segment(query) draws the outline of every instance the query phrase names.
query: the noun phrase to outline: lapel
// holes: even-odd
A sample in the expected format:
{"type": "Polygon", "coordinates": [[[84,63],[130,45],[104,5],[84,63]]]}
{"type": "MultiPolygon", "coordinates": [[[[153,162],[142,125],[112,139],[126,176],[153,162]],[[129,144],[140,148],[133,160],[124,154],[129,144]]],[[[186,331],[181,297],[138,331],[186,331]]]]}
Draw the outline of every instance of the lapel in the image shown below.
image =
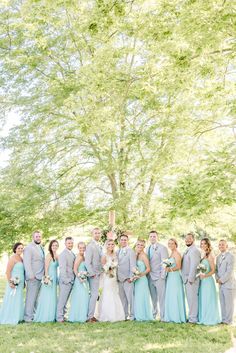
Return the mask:
{"type": "Polygon", "coordinates": [[[225,253],[223,259],[221,254],[220,256],[219,263],[219,265],[220,267],[225,260],[227,255],[227,253],[225,253]]]}
{"type": "Polygon", "coordinates": [[[42,246],[40,245],[41,246],[37,246],[33,241],[32,244],[33,246],[43,259],[45,255],[44,254],[44,250],[42,246]]]}

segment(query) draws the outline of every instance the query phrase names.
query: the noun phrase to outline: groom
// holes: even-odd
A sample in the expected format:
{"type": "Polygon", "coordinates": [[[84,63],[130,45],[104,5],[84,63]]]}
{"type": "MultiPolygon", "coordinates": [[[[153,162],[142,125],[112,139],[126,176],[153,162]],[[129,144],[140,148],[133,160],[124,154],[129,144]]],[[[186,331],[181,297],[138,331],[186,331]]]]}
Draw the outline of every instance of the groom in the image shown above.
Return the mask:
{"type": "Polygon", "coordinates": [[[130,280],[136,267],[136,255],[134,251],[128,246],[128,236],[124,233],[120,238],[120,249],[117,253],[118,261],[118,271],[117,271],[119,290],[120,298],[124,309],[125,315],[125,319],[134,320],[134,316],[133,299],[134,285],[132,281],[130,280]]]}
{"type": "Polygon", "coordinates": [[[187,299],[189,310],[189,323],[197,323],[198,319],[198,298],[199,282],[199,278],[196,277],[197,273],[197,268],[200,263],[201,257],[200,251],[197,248],[194,243],[195,239],[194,234],[188,233],[185,238],[185,241],[187,248],[183,255],[182,264],[182,269],[181,271],[183,282],[185,286],[187,299]]]}
{"type": "Polygon", "coordinates": [[[34,313],[36,306],[37,299],[39,292],[42,278],[44,274],[44,261],[45,259],[44,250],[41,244],[42,236],[39,231],[34,231],[32,235],[33,241],[25,248],[23,260],[25,269],[26,284],[26,294],[25,311],[24,318],[25,322],[33,322],[34,313]]]}
{"type": "Polygon", "coordinates": [[[100,275],[102,271],[101,261],[102,253],[102,247],[99,243],[101,236],[101,230],[98,228],[94,228],[92,231],[92,238],[91,242],[87,245],[85,255],[85,262],[87,270],[89,274],[89,278],[90,290],[91,294],[90,296],[88,314],[88,318],[87,322],[95,322],[98,320],[94,317],[96,304],[98,298],[99,292],[100,275]]]}
{"type": "Polygon", "coordinates": [[[58,259],[59,263],[59,293],[57,309],[57,322],[65,322],[64,316],[66,311],[66,307],[69,296],[71,292],[75,277],[73,269],[74,266],[75,256],[72,250],[73,248],[74,242],[72,237],[67,237],[65,240],[65,247],[64,251],[60,254],[58,259]]]}

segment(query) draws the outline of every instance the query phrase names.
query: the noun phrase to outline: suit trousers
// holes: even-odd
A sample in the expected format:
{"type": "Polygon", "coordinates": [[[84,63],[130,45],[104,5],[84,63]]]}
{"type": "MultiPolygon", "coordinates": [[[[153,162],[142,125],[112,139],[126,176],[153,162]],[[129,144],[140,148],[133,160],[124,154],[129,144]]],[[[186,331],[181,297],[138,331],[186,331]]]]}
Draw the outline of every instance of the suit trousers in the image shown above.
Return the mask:
{"type": "Polygon", "coordinates": [[[124,309],[125,315],[125,319],[128,319],[133,320],[134,318],[134,285],[133,283],[129,283],[127,280],[123,282],[118,282],[119,288],[119,293],[122,304],[124,309]]]}
{"type": "Polygon", "coordinates": [[[59,281],[59,294],[57,308],[57,321],[60,322],[64,320],[64,318],[66,311],[66,307],[68,299],[72,289],[73,284],[71,282],[69,283],[65,283],[61,281],[59,281]]]}
{"type": "Polygon", "coordinates": [[[153,305],[153,315],[155,319],[158,313],[158,306],[159,304],[160,317],[161,321],[164,321],[164,317],[165,299],[165,283],[166,283],[165,279],[160,278],[156,280],[153,280],[150,276],[148,280],[149,282],[149,287],[152,301],[153,305]]]}
{"type": "Polygon", "coordinates": [[[97,275],[94,277],[89,279],[90,291],[91,294],[90,295],[89,305],[88,314],[88,319],[90,319],[94,317],[96,305],[97,300],[99,295],[99,291],[100,277],[101,276],[97,275]]]}
{"type": "Polygon", "coordinates": [[[27,280],[26,291],[25,311],[24,318],[25,322],[29,322],[33,321],[36,308],[37,300],[39,292],[41,285],[41,281],[37,279],[33,279],[35,280],[27,280]]]}

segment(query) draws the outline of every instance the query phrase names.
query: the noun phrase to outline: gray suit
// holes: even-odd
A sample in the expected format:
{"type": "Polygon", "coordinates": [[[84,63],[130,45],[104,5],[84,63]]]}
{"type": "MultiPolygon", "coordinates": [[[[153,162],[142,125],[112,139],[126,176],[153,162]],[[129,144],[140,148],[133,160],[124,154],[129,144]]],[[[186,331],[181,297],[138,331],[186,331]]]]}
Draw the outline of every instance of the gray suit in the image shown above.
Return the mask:
{"type": "Polygon", "coordinates": [[[223,283],[219,287],[220,302],[221,306],[222,318],[222,322],[229,324],[231,324],[233,320],[234,308],[234,298],[236,286],[234,274],[234,255],[226,251],[223,256],[220,253],[217,257],[216,264],[216,274],[215,272],[216,279],[221,281],[223,283]]]}
{"type": "Polygon", "coordinates": [[[158,305],[159,303],[160,318],[162,322],[164,319],[165,295],[166,271],[162,265],[162,261],[168,257],[168,251],[166,247],[159,243],[155,243],[153,248],[152,244],[147,248],[147,252],[150,263],[150,272],[148,276],[149,287],[153,305],[153,315],[155,319],[158,312],[158,305]]]}
{"type": "Polygon", "coordinates": [[[75,258],[75,256],[73,252],[68,250],[69,249],[64,249],[64,250],[59,256],[59,260],[58,258],[59,264],[59,294],[57,308],[57,321],[62,321],[64,320],[64,316],[66,312],[66,305],[74,282],[75,276],[73,270],[75,258]]]}
{"type": "Polygon", "coordinates": [[[97,299],[98,299],[99,291],[100,275],[102,271],[101,260],[102,252],[102,248],[100,244],[93,240],[87,245],[85,255],[85,262],[87,270],[89,274],[90,279],[89,277],[90,293],[91,293],[90,297],[88,315],[88,319],[92,319],[94,316],[97,299]]]}
{"type": "Polygon", "coordinates": [[[126,319],[129,317],[132,321],[134,318],[134,310],[133,306],[134,296],[134,284],[126,281],[133,276],[133,271],[136,267],[136,254],[131,248],[127,247],[126,248],[122,248],[117,252],[118,262],[118,268],[117,273],[119,289],[119,293],[120,297],[124,310],[126,319]]]}
{"type": "Polygon", "coordinates": [[[39,292],[41,284],[41,280],[44,274],[44,259],[45,259],[43,247],[41,245],[37,245],[35,242],[31,242],[24,250],[24,255],[23,259],[25,271],[25,275],[27,284],[26,295],[25,310],[24,319],[27,323],[33,321],[34,313],[36,306],[37,299],[39,292]]]}
{"type": "Polygon", "coordinates": [[[200,277],[196,278],[198,265],[200,264],[201,256],[200,252],[194,244],[188,247],[183,255],[181,272],[183,281],[184,282],[189,310],[189,323],[196,323],[198,320],[198,300],[199,282],[199,278],[200,277]]]}

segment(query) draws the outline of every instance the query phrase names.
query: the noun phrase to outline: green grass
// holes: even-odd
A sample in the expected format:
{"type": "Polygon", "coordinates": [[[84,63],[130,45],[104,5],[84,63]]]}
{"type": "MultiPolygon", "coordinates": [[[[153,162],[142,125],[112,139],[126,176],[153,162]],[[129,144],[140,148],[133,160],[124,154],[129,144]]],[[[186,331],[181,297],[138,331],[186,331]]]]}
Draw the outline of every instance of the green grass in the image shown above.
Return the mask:
{"type": "MultiPolygon", "coordinates": [[[[152,353],[156,352],[169,353],[181,353],[185,352],[192,353],[223,353],[232,346],[231,337],[236,334],[236,327],[217,326],[211,327],[196,325],[181,324],[181,325],[156,322],[147,323],[133,322],[128,322],[108,324],[103,323],[89,324],[72,324],[68,323],[62,324],[55,323],[47,324],[20,324],[16,326],[0,325],[0,353],[54,353],[58,352],[71,353],[134,353],[141,352],[152,353]]],[[[3,281],[0,281],[0,298],[2,298],[5,285],[3,281]]]]}

